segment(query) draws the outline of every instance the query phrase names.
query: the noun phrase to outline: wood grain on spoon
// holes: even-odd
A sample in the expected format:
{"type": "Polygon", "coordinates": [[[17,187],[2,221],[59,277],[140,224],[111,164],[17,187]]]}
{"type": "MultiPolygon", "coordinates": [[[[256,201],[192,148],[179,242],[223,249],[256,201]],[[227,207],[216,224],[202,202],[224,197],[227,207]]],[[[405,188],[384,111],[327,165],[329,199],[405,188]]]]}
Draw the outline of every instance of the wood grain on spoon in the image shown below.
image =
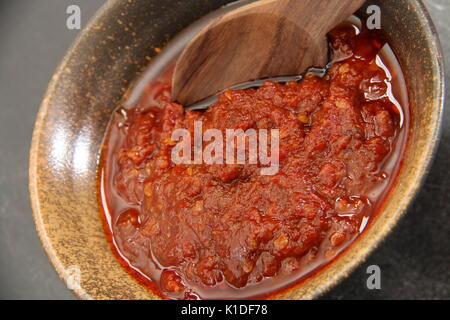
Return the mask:
{"type": "Polygon", "coordinates": [[[219,92],[236,84],[252,80],[270,77],[303,74],[309,66],[324,67],[328,58],[328,47],[325,34],[352,14],[366,1],[362,0],[260,0],[231,12],[219,18],[205,28],[191,40],[178,59],[173,78],[173,99],[184,105],[189,105],[219,92]]]}

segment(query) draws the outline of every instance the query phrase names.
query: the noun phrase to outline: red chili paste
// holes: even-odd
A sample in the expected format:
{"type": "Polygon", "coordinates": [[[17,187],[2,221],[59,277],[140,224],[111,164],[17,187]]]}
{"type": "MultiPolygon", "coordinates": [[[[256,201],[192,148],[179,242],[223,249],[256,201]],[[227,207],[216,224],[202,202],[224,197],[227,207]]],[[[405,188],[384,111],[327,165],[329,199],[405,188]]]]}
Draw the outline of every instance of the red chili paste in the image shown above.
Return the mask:
{"type": "Polygon", "coordinates": [[[205,111],[184,111],[184,107],[171,101],[170,73],[150,85],[138,103],[133,108],[121,109],[122,118],[115,117],[110,126],[101,167],[101,185],[102,199],[114,245],[122,260],[133,270],[136,277],[151,281],[156,292],[163,297],[177,299],[257,298],[266,297],[291,286],[330,261],[353,241],[374,215],[395,176],[398,165],[387,167],[390,158],[399,163],[402,110],[393,102],[390,92],[390,76],[380,63],[379,52],[385,42],[378,32],[358,31],[352,26],[343,26],[332,31],[328,36],[334,59],[325,76],[307,75],[302,81],[282,84],[267,82],[259,89],[229,90],[219,95],[217,102],[205,111]],[[213,164],[174,164],[171,160],[171,151],[175,144],[171,139],[172,132],[179,127],[193,131],[194,121],[202,121],[204,129],[279,129],[280,163],[278,174],[260,175],[260,164],[227,165],[213,164]]]}

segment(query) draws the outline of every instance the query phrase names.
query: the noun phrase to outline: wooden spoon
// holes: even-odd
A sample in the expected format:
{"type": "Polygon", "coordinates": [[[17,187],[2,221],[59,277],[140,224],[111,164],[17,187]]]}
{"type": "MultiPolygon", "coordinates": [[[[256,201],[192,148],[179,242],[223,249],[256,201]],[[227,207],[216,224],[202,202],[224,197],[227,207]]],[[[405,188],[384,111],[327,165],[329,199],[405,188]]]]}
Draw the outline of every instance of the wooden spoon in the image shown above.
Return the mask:
{"type": "Polygon", "coordinates": [[[327,63],[328,49],[326,34],[334,27],[346,19],[363,5],[364,0],[260,0],[223,15],[206,27],[191,40],[178,59],[173,78],[172,99],[186,106],[216,94],[224,89],[240,83],[252,80],[278,76],[298,75],[304,73],[311,66],[322,67],[327,63]]]}

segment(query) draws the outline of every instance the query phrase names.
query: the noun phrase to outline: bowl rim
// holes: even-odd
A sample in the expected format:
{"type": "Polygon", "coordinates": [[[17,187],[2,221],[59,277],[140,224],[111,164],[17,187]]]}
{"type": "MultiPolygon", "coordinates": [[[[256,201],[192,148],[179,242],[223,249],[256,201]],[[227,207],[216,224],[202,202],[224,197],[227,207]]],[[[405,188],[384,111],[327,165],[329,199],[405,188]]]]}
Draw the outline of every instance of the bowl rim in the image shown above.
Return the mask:
{"type": "MultiPolygon", "coordinates": [[[[38,236],[52,265],[61,279],[67,284],[69,276],[57,255],[57,253],[49,239],[43,220],[38,192],[39,188],[37,169],[38,165],[37,159],[39,142],[41,137],[44,119],[48,111],[49,105],[49,98],[55,90],[67,64],[82,39],[91,32],[96,22],[116,6],[121,5],[121,0],[109,0],[101,6],[83,29],[79,33],[68,49],[55,71],[45,93],[37,115],[31,141],[29,167],[29,189],[32,212],[38,236]]],[[[438,34],[432,18],[422,0],[410,1],[421,16],[427,41],[431,50],[436,55],[435,64],[436,77],[434,81],[436,85],[435,110],[437,122],[433,127],[432,137],[433,141],[426,158],[423,162],[423,171],[418,182],[411,190],[412,196],[407,206],[400,210],[399,214],[392,222],[390,227],[394,227],[410,208],[417,197],[427,177],[437,153],[443,129],[443,116],[445,100],[445,70],[443,53],[438,34]]],[[[374,239],[366,249],[361,252],[359,258],[344,264],[343,268],[336,273],[332,280],[326,282],[302,298],[309,299],[316,298],[331,289],[344,279],[381,244],[392,228],[384,228],[382,232],[374,239]]],[[[79,299],[93,299],[83,288],[73,288],[72,290],[79,299]]],[[[302,281],[294,286],[288,290],[293,290],[302,285],[302,281]]],[[[335,264],[334,260],[325,267],[335,264]]]]}

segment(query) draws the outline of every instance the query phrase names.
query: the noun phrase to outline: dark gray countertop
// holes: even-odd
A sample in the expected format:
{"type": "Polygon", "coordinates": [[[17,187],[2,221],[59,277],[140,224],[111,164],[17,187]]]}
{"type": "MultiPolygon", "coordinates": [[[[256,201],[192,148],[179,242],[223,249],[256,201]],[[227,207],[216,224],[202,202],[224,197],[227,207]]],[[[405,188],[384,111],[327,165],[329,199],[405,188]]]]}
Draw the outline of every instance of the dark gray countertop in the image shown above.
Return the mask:
{"type": "MultiPolygon", "coordinates": [[[[12,1],[0,0],[0,189],[0,299],[75,299],[72,294],[59,279],[46,257],[35,232],[28,196],[28,153],[34,121],[42,96],[53,72],[77,32],[68,30],[65,25],[67,5],[77,4],[81,7],[83,25],[104,0],[18,0],[12,1]]],[[[450,114],[446,111],[442,141],[434,165],[425,185],[411,209],[384,243],[372,254],[370,258],[347,279],[323,297],[329,299],[344,299],[348,298],[363,299],[450,299],[450,196],[450,114]],[[369,291],[366,287],[366,267],[373,264],[379,265],[382,273],[382,290],[369,291]]],[[[437,26],[446,57],[450,57],[450,0],[425,0],[437,26]]],[[[447,72],[447,82],[450,86],[450,72],[447,72]]],[[[447,90],[447,100],[450,104],[450,97],[447,90]]]]}

